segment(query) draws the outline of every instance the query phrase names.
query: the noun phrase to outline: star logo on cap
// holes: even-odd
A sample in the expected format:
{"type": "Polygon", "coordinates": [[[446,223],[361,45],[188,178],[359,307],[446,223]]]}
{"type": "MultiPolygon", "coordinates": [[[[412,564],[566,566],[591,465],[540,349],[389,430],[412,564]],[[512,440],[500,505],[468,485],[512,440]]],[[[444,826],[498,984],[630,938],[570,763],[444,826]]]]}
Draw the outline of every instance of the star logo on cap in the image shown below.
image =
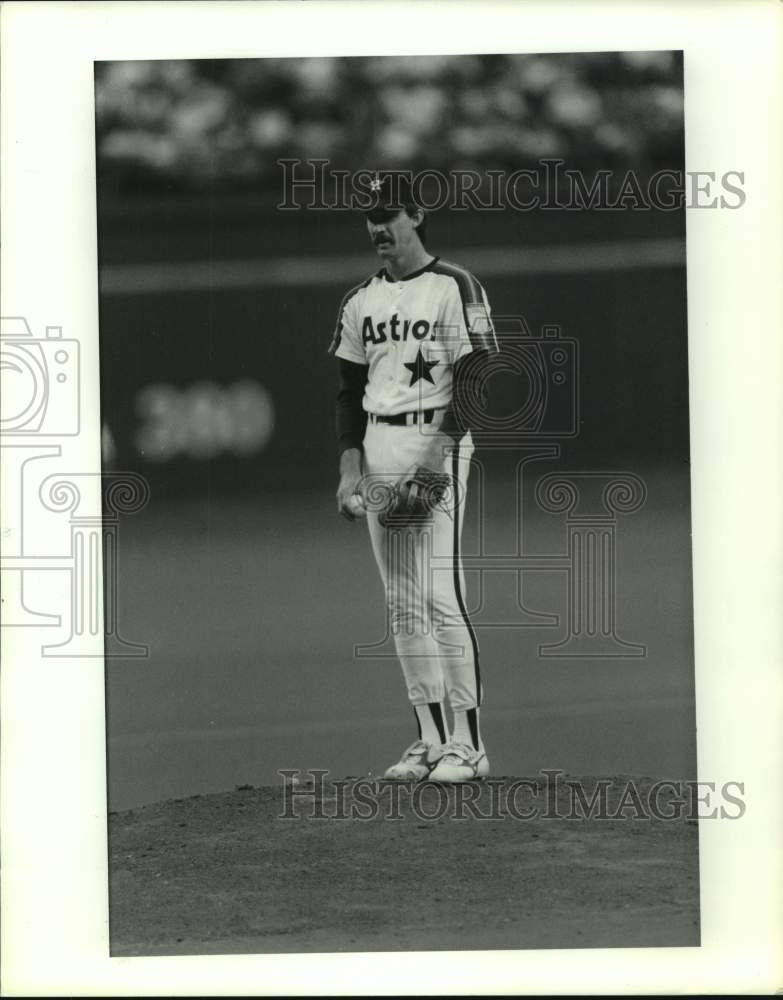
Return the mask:
{"type": "Polygon", "coordinates": [[[370,190],[373,192],[379,192],[382,187],[382,182],[377,172],[376,171],[375,177],[371,180],[370,185],[370,190]]]}

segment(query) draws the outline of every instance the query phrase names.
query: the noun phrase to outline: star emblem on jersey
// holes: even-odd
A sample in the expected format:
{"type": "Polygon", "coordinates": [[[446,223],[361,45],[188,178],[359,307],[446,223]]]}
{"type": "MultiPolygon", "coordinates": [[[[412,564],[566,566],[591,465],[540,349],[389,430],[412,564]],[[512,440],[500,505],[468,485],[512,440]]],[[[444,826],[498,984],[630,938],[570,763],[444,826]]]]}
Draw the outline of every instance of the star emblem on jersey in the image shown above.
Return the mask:
{"type": "Polygon", "coordinates": [[[411,373],[411,379],[409,385],[412,387],[418,380],[425,380],[434,385],[434,380],[431,374],[431,369],[440,363],[438,360],[428,362],[424,357],[420,347],[417,356],[414,362],[406,363],[404,365],[411,373]]]}
{"type": "Polygon", "coordinates": [[[376,192],[381,191],[382,183],[377,172],[375,176],[370,182],[370,189],[372,192],[376,192]]]}

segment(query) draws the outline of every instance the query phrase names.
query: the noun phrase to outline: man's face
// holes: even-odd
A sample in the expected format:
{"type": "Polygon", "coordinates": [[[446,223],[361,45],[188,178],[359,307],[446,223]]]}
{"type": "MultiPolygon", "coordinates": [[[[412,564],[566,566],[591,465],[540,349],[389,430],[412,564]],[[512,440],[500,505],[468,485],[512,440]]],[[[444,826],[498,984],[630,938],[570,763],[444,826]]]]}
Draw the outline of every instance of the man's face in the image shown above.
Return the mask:
{"type": "Polygon", "coordinates": [[[419,211],[411,218],[404,209],[389,217],[381,213],[375,214],[367,217],[366,222],[368,232],[378,255],[384,259],[401,257],[418,239],[416,228],[421,219],[419,211]]]}

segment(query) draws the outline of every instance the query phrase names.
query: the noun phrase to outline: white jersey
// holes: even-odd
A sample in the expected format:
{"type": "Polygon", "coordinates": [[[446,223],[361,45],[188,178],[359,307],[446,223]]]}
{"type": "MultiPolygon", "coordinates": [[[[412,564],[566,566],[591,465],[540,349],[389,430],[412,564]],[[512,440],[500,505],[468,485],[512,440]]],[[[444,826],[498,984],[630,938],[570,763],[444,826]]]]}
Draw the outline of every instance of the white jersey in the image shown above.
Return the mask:
{"type": "Polygon", "coordinates": [[[453,364],[460,358],[479,348],[498,350],[486,294],[471,272],[435,257],[428,265],[400,280],[394,280],[384,268],[350,291],[343,299],[330,351],[338,357],[354,363],[369,366],[363,408],[369,413],[385,416],[425,409],[446,408],[451,401],[453,364]]]}

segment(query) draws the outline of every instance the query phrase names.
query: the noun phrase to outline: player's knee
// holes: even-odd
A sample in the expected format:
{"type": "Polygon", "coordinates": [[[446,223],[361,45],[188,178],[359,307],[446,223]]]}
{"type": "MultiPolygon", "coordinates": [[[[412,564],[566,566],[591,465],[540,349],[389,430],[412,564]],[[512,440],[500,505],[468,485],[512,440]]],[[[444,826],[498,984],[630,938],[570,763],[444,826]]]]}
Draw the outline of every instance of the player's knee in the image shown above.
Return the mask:
{"type": "Polygon", "coordinates": [[[425,625],[425,621],[422,615],[412,611],[404,611],[400,610],[390,615],[390,621],[391,629],[393,634],[420,634],[424,631],[425,625]]]}
{"type": "Polygon", "coordinates": [[[388,617],[391,630],[393,634],[404,633],[411,634],[423,632],[425,624],[425,617],[423,613],[423,609],[414,605],[405,604],[390,600],[387,604],[388,617]]]}
{"type": "Polygon", "coordinates": [[[430,617],[434,625],[446,627],[464,624],[464,619],[455,594],[438,594],[431,597],[428,603],[428,609],[430,617]]]}

